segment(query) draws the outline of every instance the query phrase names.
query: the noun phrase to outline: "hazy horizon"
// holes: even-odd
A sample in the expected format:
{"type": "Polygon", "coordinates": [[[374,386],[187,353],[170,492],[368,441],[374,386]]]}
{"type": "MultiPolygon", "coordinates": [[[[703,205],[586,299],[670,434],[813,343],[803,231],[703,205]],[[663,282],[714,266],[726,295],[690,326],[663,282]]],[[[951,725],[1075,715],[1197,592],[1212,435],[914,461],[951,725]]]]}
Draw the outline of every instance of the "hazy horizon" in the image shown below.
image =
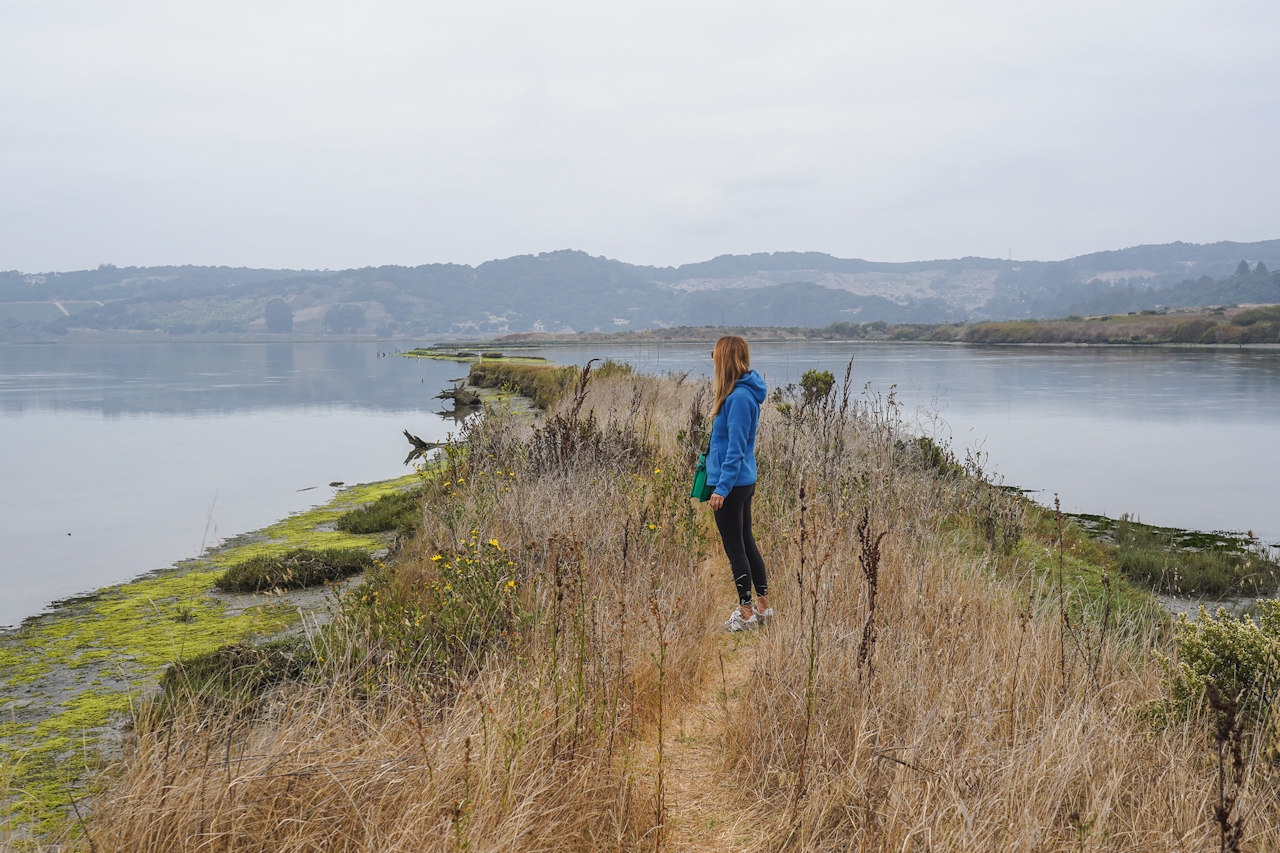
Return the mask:
{"type": "Polygon", "coordinates": [[[382,264],[469,263],[572,245],[639,264],[671,266],[726,254],[790,248],[886,261],[978,256],[1038,260],[1068,258],[1103,248],[1167,242],[1255,241],[1280,234],[1280,175],[1272,164],[1280,54],[1273,47],[1280,7],[1264,2],[1031,5],[996,2],[831,5],[653,4],[603,7],[596,4],[248,4],[191,7],[137,0],[109,5],[10,1],[0,9],[0,179],[7,191],[0,217],[0,269],[61,270],[114,265],[213,264],[277,268],[340,269],[382,264]]]}
{"type": "MultiPolygon", "coordinates": [[[[18,269],[12,270],[25,274],[56,274],[87,271],[107,266],[123,269],[131,268],[144,269],[166,266],[272,269],[290,272],[320,273],[396,266],[413,268],[438,264],[476,267],[484,264],[512,260],[523,257],[536,257],[571,252],[580,252],[590,257],[619,262],[633,266],[651,266],[658,269],[678,269],[682,266],[695,265],[722,258],[754,255],[823,254],[838,260],[866,261],[873,264],[942,263],[972,259],[1004,262],[1007,258],[979,255],[972,253],[945,258],[911,258],[891,261],[872,257],[853,258],[840,256],[817,249],[807,250],[779,249],[775,250],[737,253],[725,253],[712,257],[698,258],[671,265],[642,264],[626,258],[593,253],[582,248],[562,248],[503,255],[472,262],[445,259],[402,264],[374,263],[353,267],[251,267],[226,263],[193,264],[188,262],[167,264],[123,263],[112,262],[76,269],[18,269]]],[[[1090,255],[1111,252],[1121,252],[1153,246],[1180,242],[1192,246],[1206,246],[1214,244],[1185,241],[1171,241],[1165,244],[1147,244],[1098,248],[1067,258],[1012,258],[1013,262],[1028,262],[1059,263],[1090,255]]],[[[1224,240],[1218,242],[1239,244],[1246,247],[1252,244],[1234,240],[1224,240]]],[[[1273,242],[1280,239],[1276,237],[1253,242],[1273,242]]],[[[1258,259],[1241,257],[1254,264],[1258,259]]]]}

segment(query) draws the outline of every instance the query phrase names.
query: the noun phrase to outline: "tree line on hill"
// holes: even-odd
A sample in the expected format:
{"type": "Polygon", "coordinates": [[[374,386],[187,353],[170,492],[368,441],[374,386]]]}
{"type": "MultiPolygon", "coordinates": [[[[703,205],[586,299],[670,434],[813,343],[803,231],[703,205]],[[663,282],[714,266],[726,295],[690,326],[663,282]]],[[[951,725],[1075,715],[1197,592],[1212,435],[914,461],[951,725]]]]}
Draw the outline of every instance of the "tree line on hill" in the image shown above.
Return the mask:
{"type": "Polygon", "coordinates": [[[474,267],[455,264],[312,271],[209,267],[100,268],[75,272],[35,274],[0,271],[0,336],[58,338],[74,330],[237,335],[336,335],[356,333],[389,337],[487,337],[520,332],[622,331],[688,325],[822,327],[834,322],[928,324],[1127,313],[1190,306],[1280,302],[1280,277],[1267,266],[1280,267],[1280,240],[1253,244],[1165,245],[1102,253],[1059,262],[1019,262],[978,258],[894,264],[835,258],[817,252],[728,256],[675,268],[642,267],[571,250],[494,260],[474,267]],[[946,296],[948,286],[975,278],[988,283],[984,303],[966,305],[946,296]],[[881,282],[876,296],[856,289],[881,282]],[[1180,275],[1193,267],[1205,273],[1195,279],[1180,275]],[[911,288],[921,281],[937,284],[932,291],[911,288]],[[1266,260],[1237,261],[1245,251],[1266,260]]]}
{"type": "Polygon", "coordinates": [[[491,344],[506,347],[572,343],[627,344],[693,343],[710,342],[725,334],[736,334],[758,342],[793,341],[837,341],[932,342],[984,344],[1112,344],[1125,345],[1192,344],[1229,345],[1280,344],[1280,305],[1267,305],[1249,308],[1223,307],[1202,311],[1147,310],[1119,315],[1084,317],[1075,314],[1064,319],[895,324],[879,321],[862,324],[840,321],[819,327],[731,326],[689,326],[608,334],[587,333],[568,336],[537,334],[516,334],[499,337],[491,344]]]}

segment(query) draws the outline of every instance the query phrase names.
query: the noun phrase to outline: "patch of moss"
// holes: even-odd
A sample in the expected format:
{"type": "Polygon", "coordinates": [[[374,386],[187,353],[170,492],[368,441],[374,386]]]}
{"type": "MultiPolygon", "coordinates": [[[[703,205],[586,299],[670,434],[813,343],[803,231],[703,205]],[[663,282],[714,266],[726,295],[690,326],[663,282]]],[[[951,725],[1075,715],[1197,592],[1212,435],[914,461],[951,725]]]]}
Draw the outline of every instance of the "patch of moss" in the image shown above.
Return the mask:
{"type": "Polygon", "coordinates": [[[371,555],[364,549],[347,548],[322,550],[296,549],[276,554],[260,554],[234,564],[219,576],[216,587],[225,591],[238,592],[262,592],[280,589],[296,589],[316,586],[343,579],[368,569],[373,563],[371,555]]]}
{"type": "Polygon", "coordinates": [[[11,778],[7,785],[17,797],[10,807],[21,821],[44,826],[59,819],[67,803],[67,794],[94,760],[97,736],[114,720],[127,714],[135,695],[153,683],[163,668],[178,657],[214,650],[229,638],[280,632],[297,617],[289,608],[271,604],[228,615],[225,604],[206,595],[219,572],[196,570],[143,579],[106,590],[94,601],[29,622],[0,644],[0,670],[5,674],[0,693],[7,707],[0,721],[0,752],[5,754],[11,778]],[[187,621],[174,619],[182,607],[187,621]]]}

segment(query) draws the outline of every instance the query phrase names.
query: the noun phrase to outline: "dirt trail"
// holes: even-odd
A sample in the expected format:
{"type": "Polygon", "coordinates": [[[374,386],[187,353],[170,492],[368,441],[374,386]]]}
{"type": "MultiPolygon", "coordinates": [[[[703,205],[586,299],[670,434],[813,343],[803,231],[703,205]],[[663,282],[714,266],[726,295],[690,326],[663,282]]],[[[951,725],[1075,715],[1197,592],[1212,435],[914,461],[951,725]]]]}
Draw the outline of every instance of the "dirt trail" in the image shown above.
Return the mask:
{"type": "Polygon", "coordinates": [[[739,700],[751,673],[754,655],[752,636],[726,635],[719,639],[718,647],[723,660],[723,678],[718,671],[697,699],[669,709],[664,742],[664,768],[667,811],[665,851],[733,851],[757,849],[759,843],[759,815],[744,803],[742,791],[724,771],[724,737],[727,709],[739,700]]]}

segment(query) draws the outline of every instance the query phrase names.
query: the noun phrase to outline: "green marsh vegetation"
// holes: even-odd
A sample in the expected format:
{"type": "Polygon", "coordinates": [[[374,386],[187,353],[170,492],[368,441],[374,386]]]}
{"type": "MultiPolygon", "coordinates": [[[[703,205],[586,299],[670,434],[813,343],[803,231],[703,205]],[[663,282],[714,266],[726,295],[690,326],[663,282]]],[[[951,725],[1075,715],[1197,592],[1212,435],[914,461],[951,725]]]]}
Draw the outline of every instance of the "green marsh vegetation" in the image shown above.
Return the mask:
{"type": "Polygon", "coordinates": [[[421,524],[422,502],[419,490],[413,489],[389,493],[382,496],[370,504],[347,512],[337,519],[335,526],[338,531],[354,534],[367,534],[393,532],[399,537],[411,536],[421,524]]]}
{"type": "Polygon", "coordinates": [[[822,327],[678,327],[614,333],[586,333],[564,338],[549,338],[541,344],[632,343],[678,343],[711,342],[723,334],[740,334],[756,341],[844,341],[997,344],[1166,345],[1174,344],[1231,345],[1280,344],[1280,305],[1245,308],[1233,305],[1212,309],[1146,310],[1123,314],[1090,316],[1070,315],[1064,318],[940,323],[888,323],[881,320],[863,324],[841,321],[822,327]]]}
{"type": "Polygon", "coordinates": [[[489,350],[479,352],[447,347],[420,347],[400,354],[404,357],[463,362],[493,362],[519,364],[545,364],[547,360],[541,356],[511,355],[499,351],[489,350]]]}
{"type": "MultiPolygon", "coordinates": [[[[482,362],[473,365],[468,376],[467,384],[482,388],[504,389],[532,400],[538,408],[546,410],[567,393],[578,377],[579,369],[569,366],[564,367],[545,364],[544,360],[538,359],[541,363],[525,363],[515,360],[503,362],[482,362]]],[[[631,366],[606,358],[594,371],[596,378],[605,379],[615,375],[631,375],[631,366]]]]}
{"type": "Polygon", "coordinates": [[[778,618],[764,632],[729,637],[718,628],[736,598],[708,511],[685,498],[711,398],[706,382],[614,372],[610,377],[576,372],[540,422],[520,422],[500,413],[467,423],[423,488],[420,533],[342,599],[334,622],[313,634],[302,674],[266,684],[257,658],[216,659],[210,679],[246,693],[226,714],[176,704],[154,725],[140,725],[94,803],[92,832],[101,849],[170,850],[176,839],[233,849],[594,850],[713,849],[902,850],[927,838],[939,849],[975,851],[1021,847],[1052,851],[1206,848],[1233,833],[1250,850],[1280,843],[1276,766],[1256,756],[1237,774],[1231,755],[1260,756],[1266,726],[1241,695],[1224,741],[1211,697],[1233,689],[1211,654],[1199,654],[1143,592],[1119,574],[1113,550],[1076,523],[990,481],[981,462],[912,433],[892,396],[850,394],[850,375],[825,390],[788,389],[761,414],[754,514],[778,618]],[[1209,673],[1184,691],[1159,657],[1209,673]]]}
{"type": "Polygon", "coordinates": [[[555,367],[542,364],[531,364],[491,362],[473,364],[469,372],[467,383],[478,388],[508,389],[514,393],[532,400],[538,408],[546,409],[562,396],[574,380],[575,370],[570,367],[555,367]]]}
{"type": "Polygon", "coordinates": [[[1115,520],[1103,516],[1078,514],[1071,517],[1113,548],[1119,570],[1130,580],[1154,591],[1171,595],[1189,595],[1215,598],[1272,595],[1280,586],[1280,567],[1263,546],[1246,535],[1190,531],[1144,524],[1126,514],[1115,520]]]}
{"type": "MultiPolygon", "coordinates": [[[[992,322],[969,325],[953,339],[972,343],[1001,344],[1052,343],[1111,344],[1202,344],[1219,345],[1280,344],[1280,322],[1251,318],[1252,311],[1231,312],[1141,313],[1061,320],[992,322]],[[1243,315],[1244,322],[1236,322],[1243,315]]],[[[900,340],[919,340],[926,330],[907,327],[900,331],[900,340]]]]}

